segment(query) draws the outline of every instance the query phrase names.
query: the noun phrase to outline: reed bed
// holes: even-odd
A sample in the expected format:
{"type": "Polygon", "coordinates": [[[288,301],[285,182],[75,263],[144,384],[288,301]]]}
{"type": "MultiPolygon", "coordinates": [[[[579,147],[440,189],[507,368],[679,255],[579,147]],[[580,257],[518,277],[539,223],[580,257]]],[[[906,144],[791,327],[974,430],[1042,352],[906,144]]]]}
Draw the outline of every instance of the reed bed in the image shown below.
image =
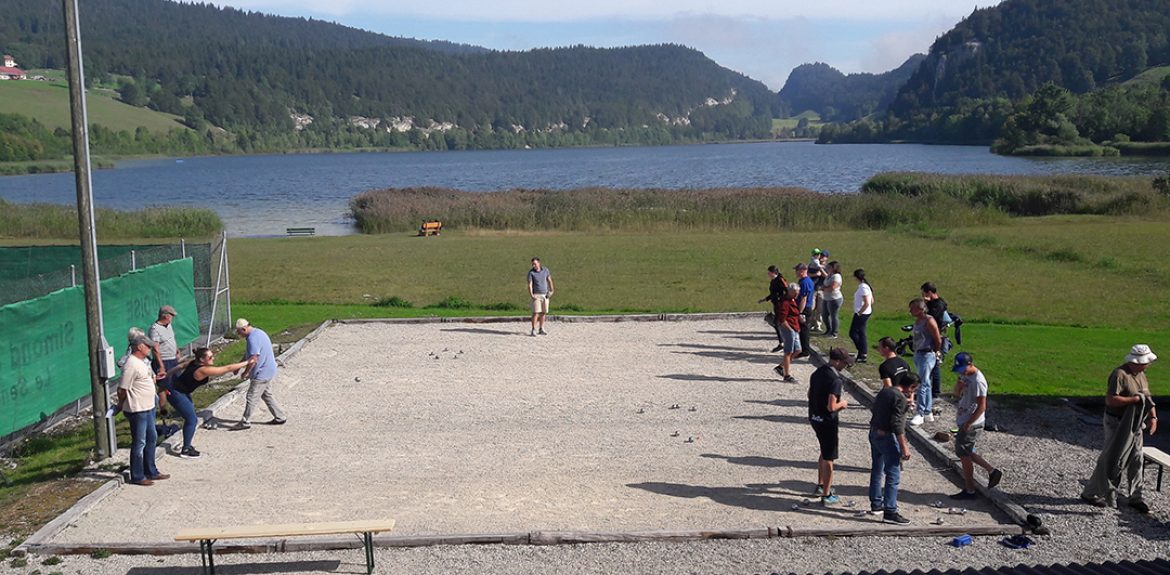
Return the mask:
{"type": "Polygon", "coordinates": [[[1108,177],[1075,175],[1037,176],[950,175],[915,173],[885,173],[872,177],[862,188],[862,195],[890,198],[951,198],[971,207],[982,207],[999,211],[1012,216],[1042,216],[1068,214],[1111,215],[1150,215],[1170,211],[1170,198],[1158,190],[1154,179],[1146,177],[1108,177]]]}
{"type": "MultiPolygon", "coordinates": [[[[102,239],[208,237],[222,229],[222,222],[212,210],[201,208],[149,208],[135,211],[119,211],[108,209],[99,209],[95,211],[96,233],[102,239]]],[[[0,200],[0,238],[64,239],[77,240],[79,232],[77,211],[73,207],[51,204],[15,204],[0,200]]]]}
{"type": "Polygon", "coordinates": [[[569,231],[586,232],[611,231],[635,232],[739,230],[748,231],[790,230],[879,229],[926,224],[991,223],[1001,217],[993,211],[943,195],[928,198],[883,195],[823,194],[796,188],[702,189],[637,189],[585,188],[559,191],[522,189],[494,192],[472,192],[430,187],[386,189],[365,192],[352,199],[349,207],[360,231],[370,234],[403,232],[417,229],[421,221],[441,220],[445,227],[466,231],[483,230],[569,231]]]}

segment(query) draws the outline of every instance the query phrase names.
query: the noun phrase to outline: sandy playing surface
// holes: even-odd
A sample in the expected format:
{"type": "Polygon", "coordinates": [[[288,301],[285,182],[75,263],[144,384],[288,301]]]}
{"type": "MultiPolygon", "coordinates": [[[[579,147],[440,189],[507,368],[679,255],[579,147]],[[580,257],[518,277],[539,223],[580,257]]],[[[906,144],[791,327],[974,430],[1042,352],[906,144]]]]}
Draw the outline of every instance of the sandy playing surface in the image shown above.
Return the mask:
{"type": "MultiPolygon", "coordinates": [[[[811,367],[802,359],[794,370],[801,384],[782,384],[773,372],[775,335],[758,319],[673,322],[549,323],[549,336],[529,337],[527,323],[475,324],[444,323],[336,325],[307,346],[280,371],[274,390],[290,419],[285,426],[254,425],[249,431],[198,430],[194,444],[205,455],[196,461],[161,455],[158,467],[173,478],[150,487],[124,486],[59,534],[53,542],[166,542],[182,527],[396,518],[396,534],[446,534],[581,530],[615,531],[837,526],[877,523],[879,518],[854,515],[868,506],[869,446],[865,436],[870,412],[854,401],[843,417],[837,487],[843,504],[829,509],[814,503],[791,509],[809,496],[815,481],[816,441],[806,421],[806,389],[811,367]]],[[[916,452],[903,473],[901,508],[915,525],[925,525],[941,516],[931,505],[958,487],[916,452]]],[[[944,517],[952,524],[1006,523],[986,502],[975,502],[966,517],[944,517]]],[[[242,397],[217,416],[232,421],[243,413],[242,397]]],[[[262,406],[254,422],[271,419],[262,406]]]]}

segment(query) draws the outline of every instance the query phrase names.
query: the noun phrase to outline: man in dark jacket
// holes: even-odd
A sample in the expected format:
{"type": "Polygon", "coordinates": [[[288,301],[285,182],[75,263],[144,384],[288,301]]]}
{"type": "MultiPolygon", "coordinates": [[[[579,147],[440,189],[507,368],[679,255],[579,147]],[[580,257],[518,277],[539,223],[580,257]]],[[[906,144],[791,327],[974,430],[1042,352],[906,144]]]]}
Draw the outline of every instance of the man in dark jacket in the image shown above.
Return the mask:
{"type": "MultiPolygon", "coordinates": [[[[780,316],[780,306],[782,301],[787,298],[787,283],[776,265],[770,265],[767,270],[767,274],[770,279],[768,295],[757,302],[760,303],[768,302],[772,303],[774,317],[780,316]]],[[[771,350],[772,353],[782,351],[784,346],[780,322],[776,321],[773,326],[776,332],[778,340],[778,345],[771,350]]]]}
{"type": "Polygon", "coordinates": [[[902,463],[909,460],[911,456],[905,434],[906,416],[909,410],[907,401],[913,397],[920,382],[918,375],[908,372],[893,379],[893,384],[882,389],[874,400],[869,432],[872,463],[869,490],[872,513],[882,513],[884,522],[904,525],[911,522],[898,512],[897,499],[902,463]]]}

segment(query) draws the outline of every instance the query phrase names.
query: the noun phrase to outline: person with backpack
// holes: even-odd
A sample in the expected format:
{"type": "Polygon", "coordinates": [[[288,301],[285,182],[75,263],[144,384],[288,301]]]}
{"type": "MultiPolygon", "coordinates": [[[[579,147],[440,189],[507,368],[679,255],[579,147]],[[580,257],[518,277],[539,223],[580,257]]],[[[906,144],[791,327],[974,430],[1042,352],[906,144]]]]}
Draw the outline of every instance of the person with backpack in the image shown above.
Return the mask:
{"type": "Polygon", "coordinates": [[[780,310],[783,300],[787,298],[787,282],[779,270],[776,265],[770,265],[767,269],[767,274],[770,279],[769,284],[769,292],[765,297],[758,300],[758,303],[770,302],[773,307],[773,319],[771,323],[776,332],[778,343],[771,351],[772,353],[781,352],[784,348],[784,340],[782,334],[781,325],[778,319],[780,315],[780,310]]]}

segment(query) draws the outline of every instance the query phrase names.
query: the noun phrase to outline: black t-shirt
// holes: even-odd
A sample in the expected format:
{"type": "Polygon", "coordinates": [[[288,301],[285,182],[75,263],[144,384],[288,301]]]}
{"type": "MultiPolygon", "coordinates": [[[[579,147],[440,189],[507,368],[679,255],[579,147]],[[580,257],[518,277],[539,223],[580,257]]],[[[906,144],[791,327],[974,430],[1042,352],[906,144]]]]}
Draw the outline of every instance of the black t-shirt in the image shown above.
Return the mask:
{"type": "Polygon", "coordinates": [[[885,360],[880,365],[878,369],[880,379],[890,379],[892,384],[896,386],[901,378],[910,372],[910,367],[908,363],[900,357],[896,356],[885,360]]]}
{"type": "Polygon", "coordinates": [[[205,378],[201,380],[195,379],[195,372],[200,366],[197,361],[191,361],[175,379],[172,386],[174,390],[188,394],[192,393],[199,387],[207,383],[210,378],[205,378]]]}
{"type": "Polygon", "coordinates": [[[827,363],[815,370],[810,379],[810,384],[808,394],[809,403],[808,408],[810,421],[819,423],[823,422],[834,423],[838,422],[838,412],[829,412],[827,407],[830,394],[840,398],[843,392],[843,380],[838,372],[827,363]]]}
{"type": "Polygon", "coordinates": [[[927,306],[927,314],[933,318],[934,318],[939,327],[940,331],[945,330],[944,315],[947,311],[947,305],[944,299],[939,297],[926,302],[927,306]]]}

